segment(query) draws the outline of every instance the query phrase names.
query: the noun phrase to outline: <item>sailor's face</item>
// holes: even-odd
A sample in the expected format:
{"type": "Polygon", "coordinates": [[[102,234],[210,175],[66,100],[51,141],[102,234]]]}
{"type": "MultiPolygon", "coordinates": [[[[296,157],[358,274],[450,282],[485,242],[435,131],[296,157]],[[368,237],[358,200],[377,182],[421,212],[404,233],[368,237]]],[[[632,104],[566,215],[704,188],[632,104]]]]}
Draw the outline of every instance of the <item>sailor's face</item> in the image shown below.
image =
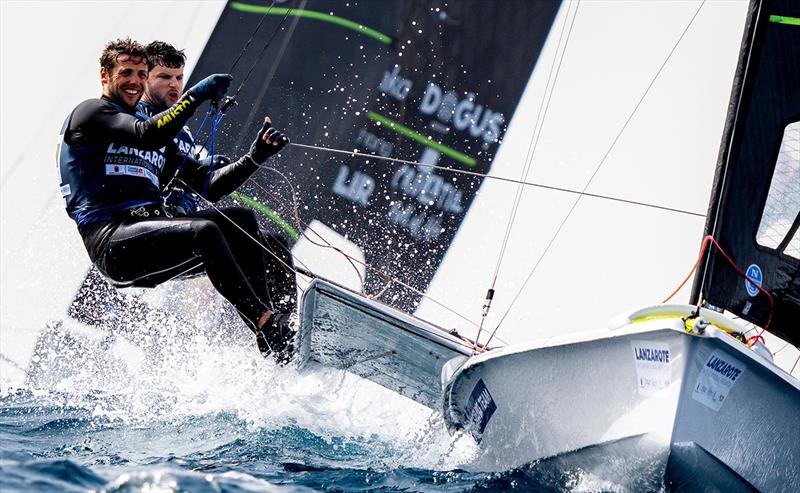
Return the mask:
{"type": "Polygon", "coordinates": [[[170,68],[159,65],[157,65],[149,72],[145,92],[145,97],[147,101],[160,108],[166,108],[171,106],[177,102],[183,90],[184,82],[184,68],[170,68]]]}
{"type": "Polygon", "coordinates": [[[117,63],[110,72],[104,68],[101,68],[101,81],[103,85],[103,94],[110,98],[123,103],[129,107],[134,108],[140,99],[144,91],[148,73],[145,59],[141,57],[133,57],[124,54],[117,57],[117,63]]]}

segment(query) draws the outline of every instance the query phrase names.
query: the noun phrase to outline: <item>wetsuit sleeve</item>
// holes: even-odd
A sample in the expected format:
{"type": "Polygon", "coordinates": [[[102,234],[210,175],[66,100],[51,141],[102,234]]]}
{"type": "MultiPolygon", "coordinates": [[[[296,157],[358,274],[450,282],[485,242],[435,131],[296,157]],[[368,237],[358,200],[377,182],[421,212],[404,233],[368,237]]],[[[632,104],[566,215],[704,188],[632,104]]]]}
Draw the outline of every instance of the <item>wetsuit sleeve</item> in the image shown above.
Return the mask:
{"type": "Polygon", "coordinates": [[[198,193],[202,190],[208,181],[207,189],[202,196],[213,203],[234,191],[244,183],[260,167],[247,154],[238,160],[213,171],[209,176],[209,167],[189,157],[186,163],[178,177],[198,193]]]}
{"type": "Polygon", "coordinates": [[[131,114],[123,112],[111,102],[103,99],[95,99],[86,101],[77,107],[73,113],[70,128],[70,135],[66,136],[69,144],[83,140],[95,142],[99,138],[145,150],[156,150],[170,143],[187,122],[201,102],[186,94],[171,107],[164,111],[153,116],[146,120],[142,120],[131,114]]]}
{"type": "MultiPolygon", "coordinates": [[[[185,165],[184,160],[185,156],[179,152],[177,145],[173,142],[167,144],[165,151],[166,160],[165,165],[160,174],[159,177],[162,186],[169,184],[172,180],[180,171],[185,165]]],[[[188,157],[185,158],[188,162],[188,157]]]]}

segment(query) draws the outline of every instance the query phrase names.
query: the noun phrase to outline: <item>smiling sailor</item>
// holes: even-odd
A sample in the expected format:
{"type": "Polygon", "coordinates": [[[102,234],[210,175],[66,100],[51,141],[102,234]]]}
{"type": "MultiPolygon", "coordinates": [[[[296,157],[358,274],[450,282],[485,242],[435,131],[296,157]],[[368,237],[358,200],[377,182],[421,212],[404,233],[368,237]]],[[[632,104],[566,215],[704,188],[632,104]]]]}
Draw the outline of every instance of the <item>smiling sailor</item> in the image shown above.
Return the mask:
{"type": "MultiPolygon", "coordinates": [[[[145,47],[128,38],[108,42],[100,56],[102,97],[85,101],[76,107],[65,121],[58,155],[61,178],[61,192],[69,215],[76,223],[90,258],[96,267],[117,287],[151,287],[183,275],[205,272],[219,293],[233,304],[247,325],[256,333],[260,349],[283,363],[290,356],[292,334],[285,322],[286,316],[273,310],[266,275],[264,252],[253,245],[251,236],[259,235],[256,219],[251,210],[230,211],[237,225],[222,217],[220,211],[202,211],[179,218],[170,217],[162,205],[162,188],[186,158],[173,141],[201,103],[207,100],[220,101],[233,78],[226,74],[216,74],[203,79],[162,111],[151,116],[136,110],[148,78],[148,61],[145,47]]],[[[272,127],[267,117],[247,155],[211,173],[196,162],[186,166],[182,181],[195,190],[205,188],[207,200],[214,201],[238,188],[267,159],[280,151],[288,142],[288,138],[272,127]]]]}

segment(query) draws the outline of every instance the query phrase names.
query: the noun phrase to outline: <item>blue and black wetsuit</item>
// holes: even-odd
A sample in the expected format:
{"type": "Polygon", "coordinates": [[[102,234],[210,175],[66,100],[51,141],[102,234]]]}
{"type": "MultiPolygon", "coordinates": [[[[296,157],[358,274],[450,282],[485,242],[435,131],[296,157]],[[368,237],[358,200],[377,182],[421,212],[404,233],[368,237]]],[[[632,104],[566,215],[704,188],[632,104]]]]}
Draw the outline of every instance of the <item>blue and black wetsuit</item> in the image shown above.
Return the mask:
{"type": "MultiPolygon", "coordinates": [[[[267,284],[267,266],[263,250],[253,246],[253,237],[266,244],[261,236],[254,213],[248,209],[236,207],[197,212],[189,217],[174,218],[167,215],[162,205],[162,185],[176,173],[184,158],[173,141],[196,107],[191,97],[185,96],[172,107],[151,117],[106,98],[88,100],[76,107],[65,122],[59,157],[61,189],[69,214],[76,222],[90,257],[99,270],[118,287],[130,286],[151,287],[185,274],[205,272],[216,289],[233,304],[251,328],[267,309],[273,309],[270,299],[276,288],[267,284]]],[[[208,168],[189,157],[178,178],[196,191],[207,184],[205,198],[214,202],[239,187],[259,166],[247,154],[239,160],[209,174],[208,168]]]]}
{"type": "MultiPolygon", "coordinates": [[[[173,140],[179,154],[187,158],[179,160],[178,169],[169,177],[165,176],[162,185],[163,203],[168,213],[174,216],[183,216],[190,215],[197,211],[199,207],[200,198],[197,194],[187,191],[173,180],[175,174],[187,166],[197,166],[197,161],[187,159],[195,157],[195,141],[188,126],[184,126],[173,140]]],[[[137,106],[137,110],[148,117],[158,113],[158,109],[148,102],[140,101],[137,106]]],[[[206,160],[201,161],[203,167],[210,168],[206,160]]],[[[203,173],[209,174],[212,169],[206,169],[203,173]]],[[[225,164],[231,163],[228,159],[225,164]]]]}

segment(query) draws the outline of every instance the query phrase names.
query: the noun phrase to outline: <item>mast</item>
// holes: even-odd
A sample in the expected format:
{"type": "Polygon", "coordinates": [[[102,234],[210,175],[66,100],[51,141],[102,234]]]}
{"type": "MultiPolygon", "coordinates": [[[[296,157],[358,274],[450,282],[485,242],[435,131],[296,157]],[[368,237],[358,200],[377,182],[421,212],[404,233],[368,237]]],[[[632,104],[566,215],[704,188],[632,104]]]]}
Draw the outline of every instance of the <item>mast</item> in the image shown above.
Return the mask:
{"type": "Polygon", "coordinates": [[[800,121],[800,63],[800,3],[785,0],[766,0],[751,2],[719,156],[705,233],[712,235],[730,258],[710,246],[696,275],[691,298],[692,304],[704,300],[750,321],[795,344],[800,343],[800,260],[800,237],[797,232],[800,221],[800,121]],[[744,278],[737,270],[744,272],[752,282],[744,278]]]}
{"type": "MultiPolygon", "coordinates": [[[[752,0],[749,5],[745,27],[736,70],[734,77],[729,106],[718,155],[704,231],[704,235],[714,235],[723,187],[729,156],[729,151],[734,134],[736,120],[739,112],[741,96],[756,31],[757,20],[761,5],[761,0],[752,0]]],[[[698,267],[693,283],[689,303],[695,305],[701,303],[703,280],[711,251],[707,250],[698,267]]]]}

